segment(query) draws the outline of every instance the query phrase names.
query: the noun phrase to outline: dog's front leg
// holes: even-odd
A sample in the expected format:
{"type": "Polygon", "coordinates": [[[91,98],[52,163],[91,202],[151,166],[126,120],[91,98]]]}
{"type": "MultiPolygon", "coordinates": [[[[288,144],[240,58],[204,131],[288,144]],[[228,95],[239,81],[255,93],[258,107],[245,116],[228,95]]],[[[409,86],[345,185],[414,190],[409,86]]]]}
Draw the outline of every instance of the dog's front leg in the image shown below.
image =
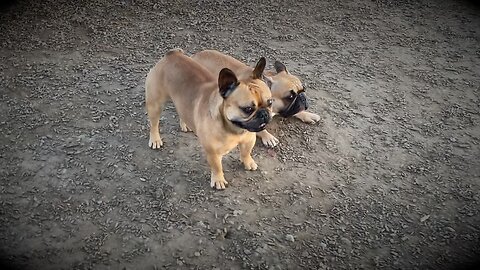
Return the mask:
{"type": "Polygon", "coordinates": [[[302,111],[294,115],[297,118],[306,123],[312,124],[317,122],[320,120],[320,116],[316,114],[305,111],[302,111]]]}
{"type": "Polygon", "coordinates": [[[256,141],[256,137],[255,133],[252,133],[248,135],[248,139],[246,141],[239,144],[240,154],[240,158],[243,163],[246,170],[256,170],[258,166],[251,156],[251,153],[256,141]]]}
{"type": "Polygon", "coordinates": [[[275,147],[279,142],[280,141],[266,130],[262,130],[262,131],[256,133],[258,137],[260,137],[262,141],[263,144],[268,147],[275,147]]]}
{"type": "Polygon", "coordinates": [[[225,179],[224,177],[222,163],[222,156],[217,154],[213,152],[208,152],[206,153],[207,157],[207,160],[210,166],[211,170],[211,188],[215,187],[217,189],[225,189],[225,188],[228,183],[225,179]]]}

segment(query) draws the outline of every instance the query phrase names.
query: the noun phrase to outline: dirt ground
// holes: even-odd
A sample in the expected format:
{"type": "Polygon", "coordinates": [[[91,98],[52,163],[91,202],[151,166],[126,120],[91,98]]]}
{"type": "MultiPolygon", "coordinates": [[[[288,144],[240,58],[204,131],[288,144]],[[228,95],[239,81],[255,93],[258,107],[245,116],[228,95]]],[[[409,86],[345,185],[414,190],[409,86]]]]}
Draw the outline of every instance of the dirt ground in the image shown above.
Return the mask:
{"type": "Polygon", "coordinates": [[[3,5],[0,15],[0,255],[3,265],[19,269],[454,269],[471,266],[480,255],[480,71],[480,8],[464,1],[337,1],[143,1],[65,1],[41,1],[19,1],[3,5]],[[281,140],[278,146],[269,150],[258,141],[253,153],[260,170],[245,172],[235,151],[224,158],[225,178],[231,183],[224,192],[209,188],[209,167],[194,135],[180,132],[173,104],[166,107],[160,122],[165,144],[159,152],[148,148],[148,127],[144,107],[144,79],[151,66],[171,48],[182,47],[189,55],[204,49],[218,49],[252,65],[263,55],[271,68],[274,60],[280,60],[308,86],[309,110],[322,116],[319,124],[307,125],[296,119],[275,119],[267,128],[281,140]]]}

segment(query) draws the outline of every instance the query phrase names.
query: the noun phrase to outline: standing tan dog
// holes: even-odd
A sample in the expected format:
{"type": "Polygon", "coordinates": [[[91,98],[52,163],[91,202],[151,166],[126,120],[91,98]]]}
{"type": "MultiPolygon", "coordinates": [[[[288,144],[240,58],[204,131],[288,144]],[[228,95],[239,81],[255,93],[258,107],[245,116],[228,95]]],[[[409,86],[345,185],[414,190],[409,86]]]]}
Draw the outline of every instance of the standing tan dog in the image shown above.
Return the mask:
{"type": "Polygon", "coordinates": [[[182,50],[176,49],[168,52],[149,72],[146,79],[146,106],[148,117],[150,121],[150,132],[149,147],[155,149],[160,148],[163,144],[159,131],[159,125],[160,113],[164,104],[168,99],[172,100],[179,116],[182,131],[193,131],[197,136],[206,153],[207,160],[211,168],[211,186],[223,190],[228,183],[224,177],[222,166],[222,157],[238,145],[240,149],[240,158],[244,165],[246,170],[257,170],[257,165],[250,155],[256,140],[255,132],[263,130],[271,119],[271,107],[273,101],[268,87],[261,79],[266,62],[262,56],[248,78],[239,81],[235,74],[228,68],[221,69],[218,73],[218,78],[214,77],[209,71],[184,54],[182,50]]]}
{"type": "MultiPolygon", "coordinates": [[[[274,100],[273,105],[273,113],[281,115],[283,117],[289,117],[294,116],[307,123],[314,123],[320,120],[320,116],[316,114],[305,111],[308,107],[307,99],[304,93],[305,88],[297,77],[289,73],[285,65],[278,61],[274,63],[275,71],[267,72],[263,78],[269,86],[274,100]]],[[[242,79],[250,77],[252,72],[252,68],[232,57],[214,50],[207,50],[196,53],[191,58],[205,67],[215,75],[223,68],[229,68],[242,79]]],[[[275,147],[280,141],[266,130],[256,133],[262,140],[263,144],[269,147],[275,147]]]]}

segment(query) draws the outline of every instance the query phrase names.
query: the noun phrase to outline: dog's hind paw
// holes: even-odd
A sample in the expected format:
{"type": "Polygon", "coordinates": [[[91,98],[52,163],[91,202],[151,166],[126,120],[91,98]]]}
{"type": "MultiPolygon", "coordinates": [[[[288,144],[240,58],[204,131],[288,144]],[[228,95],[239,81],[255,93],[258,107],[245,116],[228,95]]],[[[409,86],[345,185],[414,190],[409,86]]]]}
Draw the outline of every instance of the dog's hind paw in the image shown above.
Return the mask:
{"type": "Polygon", "coordinates": [[[180,120],[180,127],[182,132],[190,132],[192,131],[186,124],[183,120],[180,120]]]}

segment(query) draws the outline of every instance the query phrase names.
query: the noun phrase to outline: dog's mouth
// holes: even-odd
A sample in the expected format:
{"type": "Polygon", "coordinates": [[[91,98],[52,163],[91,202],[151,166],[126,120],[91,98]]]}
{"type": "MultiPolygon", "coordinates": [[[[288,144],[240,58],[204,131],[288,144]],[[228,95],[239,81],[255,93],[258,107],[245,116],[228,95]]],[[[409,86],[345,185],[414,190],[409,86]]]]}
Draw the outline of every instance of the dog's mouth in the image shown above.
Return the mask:
{"type": "Polygon", "coordinates": [[[298,94],[297,94],[294,99],[286,108],[279,112],[279,115],[285,118],[291,117],[299,112],[306,110],[308,107],[308,102],[304,93],[302,92],[298,94]]]}
{"type": "Polygon", "coordinates": [[[230,121],[236,126],[251,132],[258,132],[264,130],[269,122],[270,122],[271,118],[270,114],[267,109],[259,109],[256,114],[248,120],[246,121],[234,121],[236,120],[230,121]]]}

